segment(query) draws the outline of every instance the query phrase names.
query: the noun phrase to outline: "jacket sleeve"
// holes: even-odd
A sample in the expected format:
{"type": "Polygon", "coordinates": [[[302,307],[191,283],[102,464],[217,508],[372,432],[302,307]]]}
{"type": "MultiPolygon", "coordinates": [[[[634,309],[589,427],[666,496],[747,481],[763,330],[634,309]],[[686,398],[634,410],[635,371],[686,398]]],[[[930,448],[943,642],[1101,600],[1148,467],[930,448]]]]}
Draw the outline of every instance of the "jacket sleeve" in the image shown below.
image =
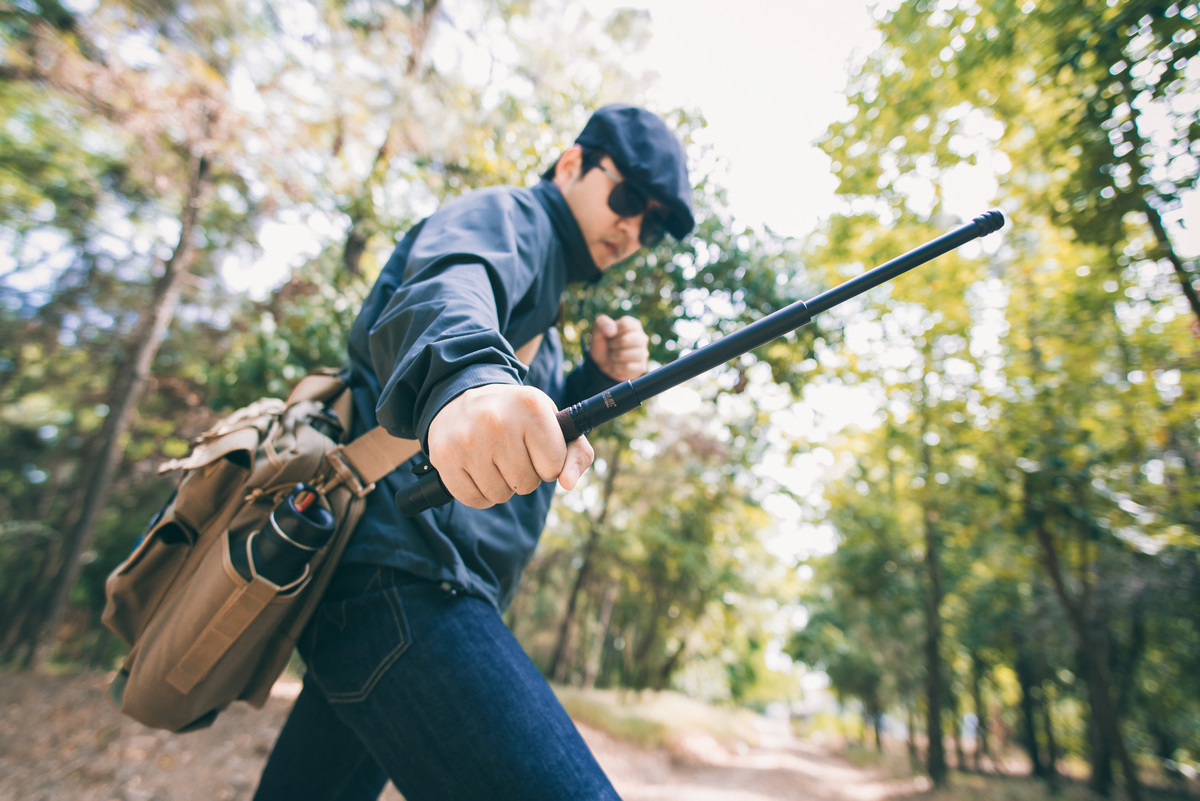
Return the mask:
{"type": "Polygon", "coordinates": [[[426,221],[409,254],[404,276],[369,331],[369,359],[383,387],[376,410],[378,420],[392,435],[417,439],[425,446],[430,421],[447,403],[469,388],[496,383],[521,384],[526,372],[503,335],[513,311],[540,274],[550,236],[548,223],[530,206],[514,196],[500,193],[476,193],[480,197],[446,206],[426,221]]]}

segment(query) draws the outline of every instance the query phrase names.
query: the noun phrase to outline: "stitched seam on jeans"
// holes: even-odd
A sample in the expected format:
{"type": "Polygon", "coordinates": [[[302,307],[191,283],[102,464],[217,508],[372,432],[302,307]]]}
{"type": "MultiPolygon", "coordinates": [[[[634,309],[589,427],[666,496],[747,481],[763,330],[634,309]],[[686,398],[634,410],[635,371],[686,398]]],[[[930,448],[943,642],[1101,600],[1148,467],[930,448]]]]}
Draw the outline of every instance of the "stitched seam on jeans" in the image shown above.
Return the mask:
{"type": "Polygon", "coordinates": [[[399,633],[403,636],[403,640],[390,652],[383,658],[358,690],[352,692],[336,693],[326,692],[327,700],[331,703],[350,703],[364,700],[374,688],[380,678],[408,648],[412,643],[411,635],[403,611],[403,607],[394,600],[393,593],[385,593],[385,598],[391,610],[399,633]]]}

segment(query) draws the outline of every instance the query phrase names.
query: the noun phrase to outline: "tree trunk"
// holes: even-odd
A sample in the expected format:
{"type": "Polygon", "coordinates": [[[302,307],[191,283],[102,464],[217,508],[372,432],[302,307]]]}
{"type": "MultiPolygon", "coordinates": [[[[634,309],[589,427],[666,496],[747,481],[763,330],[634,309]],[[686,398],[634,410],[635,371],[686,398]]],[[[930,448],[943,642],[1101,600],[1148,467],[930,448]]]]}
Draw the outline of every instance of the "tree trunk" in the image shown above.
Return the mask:
{"type": "Polygon", "coordinates": [[[570,640],[574,617],[579,598],[593,568],[593,559],[596,547],[605,523],[614,489],[615,478],[619,468],[619,461],[624,448],[624,441],[620,438],[615,442],[606,478],[601,510],[594,521],[590,522],[588,537],[582,556],[582,562],[569,596],[553,654],[547,673],[554,680],[560,682],[564,680],[569,669],[569,661],[566,656],[570,640]]]}
{"type": "MultiPolygon", "coordinates": [[[[1135,186],[1142,185],[1146,187],[1140,198],[1142,208],[1156,241],[1157,253],[1148,254],[1153,258],[1167,258],[1172,265],[1184,295],[1196,319],[1196,324],[1200,326],[1200,298],[1193,283],[1193,277],[1182,261],[1165,227],[1155,202],[1165,202],[1146,175],[1147,169],[1144,161],[1140,157],[1130,160],[1131,176],[1135,186]]],[[[1136,123],[1125,134],[1135,153],[1145,153],[1148,146],[1140,130],[1140,114],[1135,114],[1136,123]]],[[[1122,96],[1134,109],[1138,108],[1138,89],[1133,85],[1132,76],[1127,72],[1121,76],[1122,96]]]]}
{"type": "Polygon", "coordinates": [[[1036,715],[1037,701],[1035,694],[1037,683],[1034,673],[1033,660],[1026,642],[1022,639],[1016,644],[1016,655],[1014,666],[1021,692],[1020,706],[1021,710],[1021,740],[1026,749],[1031,762],[1031,772],[1034,777],[1041,778],[1046,774],[1037,737],[1036,715]]]}
{"type": "Polygon", "coordinates": [[[660,597],[656,602],[653,609],[649,610],[636,636],[631,639],[627,650],[631,652],[629,685],[639,692],[651,687],[656,675],[656,670],[652,663],[652,656],[655,644],[659,643],[661,622],[666,610],[660,597]]]}
{"type": "Polygon", "coordinates": [[[659,668],[652,686],[653,689],[660,692],[666,690],[673,674],[682,658],[687,646],[687,638],[682,638],[678,647],[675,650],[664,662],[659,668]]]}
{"type": "Polygon", "coordinates": [[[982,758],[990,755],[988,736],[988,714],[984,704],[982,691],[983,677],[985,665],[978,653],[972,653],[972,696],[975,714],[977,719],[973,759],[975,771],[982,771],[982,758]]]}
{"type": "Polygon", "coordinates": [[[43,669],[55,643],[56,630],[65,612],[70,591],[82,567],[80,558],[93,541],[95,530],[123,455],[123,439],[130,426],[139,399],[149,375],[152,362],[174,314],[182,281],[194,259],[192,238],[203,195],[209,182],[207,155],[193,154],[189,166],[189,183],[180,219],[181,227],[179,240],[156,285],[151,307],[140,321],[132,350],[119,368],[114,380],[109,413],[98,436],[97,456],[86,476],[86,489],[78,518],[64,542],[46,608],[32,644],[32,662],[35,669],[43,669]]]}
{"type": "MultiPolygon", "coordinates": [[[[1081,589],[1079,598],[1073,598],[1064,576],[1054,535],[1050,530],[1047,517],[1056,505],[1052,498],[1042,498],[1033,473],[1026,472],[1023,479],[1023,516],[1035,533],[1043,566],[1050,578],[1059,601],[1077,638],[1082,671],[1087,683],[1090,706],[1090,730],[1094,757],[1092,783],[1093,789],[1101,795],[1108,795],[1112,786],[1111,760],[1103,754],[1115,754],[1121,762],[1126,775],[1127,791],[1131,801],[1141,801],[1141,789],[1135,768],[1120,731],[1116,705],[1112,699],[1107,650],[1101,655],[1089,626],[1089,601],[1091,586],[1085,565],[1081,570],[1081,589]]],[[[1030,356],[1037,372],[1045,372],[1040,352],[1035,344],[1030,346],[1030,356]]],[[[1080,529],[1082,544],[1081,553],[1088,553],[1091,532],[1080,529]]],[[[1072,520],[1073,516],[1068,509],[1062,518],[1072,520]]],[[[1031,343],[1036,343],[1036,337],[1030,336],[1031,343]]]]}
{"type": "Polygon", "coordinates": [[[438,12],[439,0],[423,0],[419,11],[415,10],[414,3],[414,19],[409,31],[409,38],[411,47],[405,74],[411,77],[417,75],[422,68],[424,62],[423,58],[434,19],[438,12]]]}
{"type": "Polygon", "coordinates": [[[604,596],[597,624],[598,633],[592,645],[591,652],[587,660],[582,684],[585,689],[594,689],[600,671],[601,660],[611,623],[612,615],[618,591],[618,585],[614,583],[608,586],[604,596]]]}
{"type": "MultiPolygon", "coordinates": [[[[935,787],[945,786],[948,773],[946,762],[941,715],[943,690],[942,663],[940,652],[940,608],[942,597],[942,589],[939,562],[939,533],[935,524],[936,514],[932,509],[927,509],[925,516],[925,560],[928,574],[929,586],[926,602],[927,627],[925,640],[928,749],[927,758],[927,771],[935,787]]],[[[929,445],[923,445],[927,475],[933,475],[929,445]]]]}
{"type": "Polygon", "coordinates": [[[927,632],[925,644],[927,671],[926,681],[928,750],[927,757],[927,769],[931,780],[937,788],[943,786],[947,778],[947,772],[941,715],[942,670],[940,654],[940,579],[937,574],[935,562],[930,564],[930,597],[927,603],[927,632]]]}
{"type": "Polygon", "coordinates": [[[372,236],[378,228],[378,219],[373,194],[377,186],[383,185],[394,150],[393,136],[389,129],[377,151],[369,174],[361,189],[360,195],[350,202],[346,210],[350,223],[343,251],[342,261],[347,273],[352,276],[360,276],[362,272],[361,261],[372,236]]]}
{"type": "MultiPolygon", "coordinates": [[[[370,172],[362,184],[359,196],[353,199],[346,210],[350,220],[342,256],[343,265],[350,276],[362,276],[362,260],[371,239],[379,227],[378,215],[373,196],[374,191],[386,184],[387,172],[397,147],[395,134],[398,126],[410,125],[416,116],[410,104],[393,112],[393,123],[388,129],[373,161],[370,172]]],[[[410,49],[405,70],[406,78],[418,79],[425,62],[424,58],[435,18],[439,12],[439,0],[424,0],[409,5],[410,23],[407,31],[410,49]]],[[[342,138],[340,134],[335,138],[334,153],[340,151],[342,138]]]]}
{"type": "Polygon", "coordinates": [[[962,729],[962,717],[958,701],[957,694],[951,692],[950,697],[951,730],[955,749],[956,767],[960,772],[966,769],[966,761],[963,744],[962,729]]]}
{"type": "Polygon", "coordinates": [[[864,726],[869,725],[873,731],[875,745],[878,753],[883,753],[882,732],[882,717],[883,715],[877,700],[873,700],[869,702],[864,701],[864,726]]]}
{"type": "MultiPolygon", "coordinates": [[[[1100,797],[1110,797],[1115,779],[1112,764],[1114,756],[1110,740],[1105,736],[1094,685],[1090,680],[1086,680],[1088,703],[1087,731],[1088,741],[1088,756],[1091,767],[1091,772],[1088,783],[1091,790],[1100,797]]],[[[1081,674],[1087,677],[1090,671],[1087,665],[1088,658],[1083,653],[1083,647],[1079,648],[1079,661],[1082,669],[1081,674]]]]}
{"type": "Polygon", "coordinates": [[[916,716],[914,705],[907,706],[907,738],[906,743],[910,761],[915,770],[920,763],[916,738],[917,728],[916,716]]]}
{"type": "Polygon", "coordinates": [[[1052,793],[1057,795],[1059,779],[1058,765],[1059,759],[1059,750],[1054,732],[1052,710],[1050,700],[1047,696],[1043,683],[1041,696],[1042,700],[1041,706],[1043,729],[1046,742],[1046,773],[1045,777],[1052,793]]]}
{"type": "MultiPolygon", "coordinates": [[[[1025,500],[1027,516],[1031,521],[1038,540],[1043,563],[1077,638],[1084,675],[1087,683],[1095,733],[1093,739],[1097,746],[1093,768],[1093,790],[1105,796],[1111,791],[1111,773],[1106,770],[1104,753],[1109,752],[1118,759],[1125,775],[1127,793],[1131,801],[1141,801],[1142,794],[1137,772],[1120,730],[1108,661],[1109,654],[1101,635],[1097,636],[1088,617],[1089,612],[1086,593],[1082,599],[1073,599],[1063,574],[1056,545],[1047,523],[1044,510],[1034,511],[1032,496],[1032,475],[1026,474],[1025,500]]],[[[1085,548],[1088,544],[1087,532],[1082,532],[1085,548]]]]}
{"type": "MultiPolygon", "coordinates": [[[[7,593],[0,603],[0,651],[0,662],[16,658],[21,643],[26,642],[30,639],[27,623],[36,612],[43,594],[41,590],[45,587],[57,564],[57,554],[61,549],[61,538],[54,533],[49,536],[39,536],[40,531],[20,538],[29,545],[20,549],[14,563],[3,566],[11,581],[7,593]],[[19,581],[18,577],[32,569],[33,575],[28,581],[19,581]]],[[[31,650],[23,662],[27,666],[32,657],[31,650]]]]}

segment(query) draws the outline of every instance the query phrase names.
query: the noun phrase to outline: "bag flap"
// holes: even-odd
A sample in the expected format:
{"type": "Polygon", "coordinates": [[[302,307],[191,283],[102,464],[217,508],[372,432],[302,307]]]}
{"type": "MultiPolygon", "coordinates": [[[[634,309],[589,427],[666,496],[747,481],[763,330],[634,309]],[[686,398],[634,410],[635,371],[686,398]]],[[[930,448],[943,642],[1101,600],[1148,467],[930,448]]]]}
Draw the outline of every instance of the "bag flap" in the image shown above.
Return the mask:
{"type": "Polygon", "coordinates": [[[339,377],[339,371],[330,369],[314,371],[301,379],[291,392],[287,400],[287,405],[292,405],[302,400],[327,401],[333,398],[346,389],[347,385],[345,381],[339,377]]]}
{"type": "Polygon", "coordinates": [[[243,460],[236,460],[249,467],[253,460],[253,453],[258,446],[263,432],[256,427],[247,427],[231,431],[212,441],[203,442],[194,446],[192,451],[187,457],[167,461],[161,464],[158,470],[160,475],[179,469],[187,470],[203,467],[231,454],[236,451],[244,451],[248,453],[243,460]]]}
{"type": "Polygon", "coordinates": [[[249,456],[239,462],[247,467],[251,466],[254,452],[274,421],[285,409],[284,402],[274,398],[263,398],[221,419],[208,430],[192,441],[192,449],[188,456],[178,459],[166,460],[158,469],[159,475],[179,469],[187,470],[205,466],[236,451],[247,451],[249,456]]]}

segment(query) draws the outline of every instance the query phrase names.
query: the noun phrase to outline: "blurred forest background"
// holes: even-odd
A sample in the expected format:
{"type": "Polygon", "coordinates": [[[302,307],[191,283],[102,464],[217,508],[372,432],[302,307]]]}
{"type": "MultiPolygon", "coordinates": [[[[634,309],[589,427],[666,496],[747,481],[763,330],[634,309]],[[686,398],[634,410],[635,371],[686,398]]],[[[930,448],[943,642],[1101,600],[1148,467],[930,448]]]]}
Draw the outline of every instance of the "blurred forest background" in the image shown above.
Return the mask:
{"type": "MultiPolygon", "coordinates": [[[[598,310],[642,318],[659,364],[896,256],[958,224],[944,191],[971,164],[991,170],[1008,228],[874,291],[591,435],[598,459],[584,489],[563,495],[507,620],[548,677],[565,686],[678,690],[697,698],[757,707],[801,699],[800,677],[822,675],[876,746],[898,737],[934,780],[1021,748],[1036,775],[1085,774],[1095,792],[1141,798],[1143,781],[1195,779],[1200,763],[1200,317],[1196,257],[1172,238],[1181,205],[1200,174],[1200,3],[1147,0],[905,0],[875,10],[883,43],[846,81],[851,113],[820,139],[840,184],[820,230],[801,241],[736,224],[717,176],[721,156],[695,143],[704,109],[659,109],[689,143],[700,225],[691,239],[639,255],[622,275],[569,302],[563,332],[570,358],[598,310]],[[831,388],[871,400],[858,426],[827,429],[812,399],[831,388]],[[773,541],[824,535],[830,544],[782,557],[773,541]]],[[[534,182],[600,103],[642,99],[649,79],[622,66],[652,35],[647,13],[626,9],[601,20],[573,0],[8,0],[0,9],[0,662],[9,668],[113,669],[124,647],[99,625],[104,582],[172,487],[156,470],[218,416],[265,394],[281,395],[310,368],[338,365],[357,306],[401,233],[446,198],[485,184],[534,182]],[[270,245],[284,240],[308,254],[281,279],[253,274],[270,245]]]]}

